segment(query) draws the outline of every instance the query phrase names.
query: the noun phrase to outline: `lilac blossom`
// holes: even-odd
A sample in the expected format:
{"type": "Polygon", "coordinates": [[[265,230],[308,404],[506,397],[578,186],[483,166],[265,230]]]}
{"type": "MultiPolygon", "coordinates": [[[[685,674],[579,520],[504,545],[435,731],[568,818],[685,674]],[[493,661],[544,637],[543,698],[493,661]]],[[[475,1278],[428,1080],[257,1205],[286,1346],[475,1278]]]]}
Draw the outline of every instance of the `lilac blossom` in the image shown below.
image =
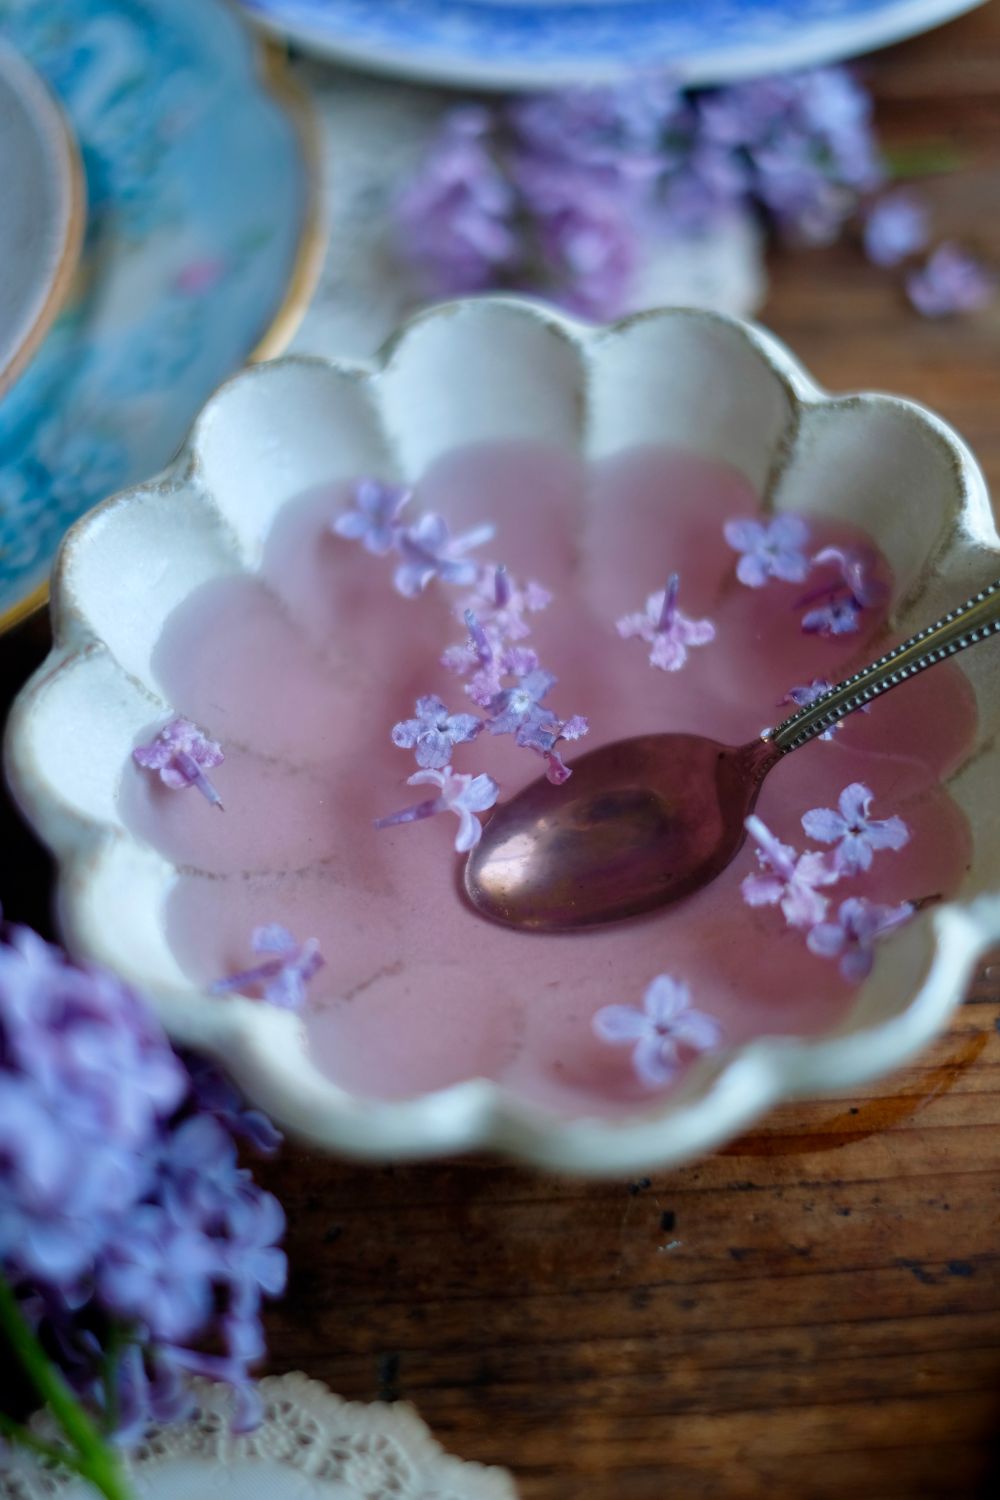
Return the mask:
{"type": "Polygon", "coordinates": [[[435,695],[426,695],[417,700],[415,707],[416,718],[398,722],[391,731],[393,743],[400,748],[414,750],[417,763],[424,768],[439,769],[449,764],[454,746],[473,740],[483,729],[483,721],[474,715],[468,714],[451,715],[442,700],[435,695]]]}
{"type": "Polygon", "coordinates": [[[526,638],[530,634],[531,626],[525,618],[526,614],[540,612],[551,604],[552,594],[536,581],[530,580],[523,585],[511,577],[503,564],[491,569],[484,568],[473,592],[455,605],[455,617],[464,621],[470,610],[496,641],[513,642],[526,638]]]}
{"type": "Polygon", "coordinates": [[[160,729],[151,743],[133,748],[133,758],[139,766],[159,773],[161,781],[171,789],[177,790],[195,786],[212,805],[222,810],[222,801],[216,789],[203,772],[223,763],[224,754],[220,745],[209,738],[189,720],[178,716],[160,729]]]}
{"type": "MultiPolygon", "coordinates": [[[[14,1291],[23,1324],[15,1325],[0,1311],[11,1360],[53,1357],[95,1422],[125,1438],[138,1438],[148,1421],[184,1417],[192,1405],[181,1375],[199,1361],[201,1343],[209,1339],[219,1351],[219,1375],[246,1393],[250,1387],[249,1364],[263,1352],[259,1317],[261,1297],[283,1289],[286,1261],[277,1244],[284,1226],[280,1206],[237,1166],[235,1148],[222,1119],[200,1114],[196,1090],[152,1015],[134,994],[105,970],[75,965],[27,929],[7,927],[0,942],[0,1276],[14,1291]]],[[[86,1466],[96,1451],[82,1446],[67,1457],[86,1466]]],[[[228,1090],[225,1113],[240,1114],[239,1100],[228,1090]]]]}
{"type": "Polygon", "coordinates": [[[743,880],[741,890],[744,901],[750,906],[779,905],[787,923],[795,928],[810,928],[825,918],[828,901],[819,888],[836,883],[840,875],[825,854],[809,851],[801,854],[792,847],[781,843],[757,815],[746,818],[746,830],[758,845],[757,856],[760,869],[743,880]]]}
{"type": "Polygon", "coordinates": [[[804,632],[830,637],[853,633],[859,629],[862,612],[883,602],[888,592],[887,584],[872,575],[877,555],[870,549],[829,546],[817,553],[813,559],[815,566],[834,565],[840,576],[832,582],[820,586],[799,600],[797,608],[812,605],[801,618],[801,627],[804,632]]]}
{"type": "Polygon", "coordinates": [[[809,574],[810,564],[804,550],[809,540],[809,527],[803,518],[793,514],[781,514],[768,521],[741,518],[731,520],[724,525],[725,541],[740,554],[736,569],[738,580],[749,588],[761,588],[772,578],[790,582],[802,582],[809,574]]]}
{"type": "Polygon", "coordinates": [[[515,136],[521,157],[585,170],[607,187],[619,184],[626,189],[646,184],[661,172],[669,129],[683,124],[688,108],[678,89],[660,73],[638,73],[625,88],[575,88],[514,98],[505,109],[505,120],[515,136]]]}
{"type": "Polygon", "coordinates": [[[545,276],[562,288],[562,301],[570,310],[591,318],[614,318],[627,310],[628,296],[638,269],[639,243],[632,220],[623,212],[619,197],[587,174],[569,172],[564,166],[523,160],[517,170],[517,183],[533,222],[540,260],[545,268],[545,276]]]}
{"type": "MultiPolygon", "coordinates": [[[[825,679],[814,679],[811,683],[794,687],[780,700],[779,706],[791,704],[798,708],[811,706],[827,693],[833,685],[825,679]]],[[[831,741],[844,726],[842,720],[834,723],[828,729],[818,736],[819,740],[831,741]]],[[[871,704],[862,704],[858,711],[867,714],[871,711],[871,704]]]]}
{"type": "MultiPolygon", "coordinates": [[[[640,72],[620,87],[567,89],[510,101],[496,108],[467,107],[451,110],[399,202],[399,251],[439,294],[502,288],[542,292],[588,316],[608,317],[639,306],[650,247],[673,236],[706,233],[734,218],[757,217],[790,242],[826,243],[836,238],[867,195],[882,187],[887,173],[873,127],[871,97],[847,67],[824,67],[710,89],[679,91],[664,78],[640,72]]],[[[931,316],[982,306],[992,292],[992,280],[955,246],[946,246],[908,284],[914,305],[931,316]]],[[[864,228],[865,249],[878,264],[892,265],[921,245],[925,230],[906,193],[893,193],[871,210],[864,228]]]]}
{"type": "Polygon", "coordinates": [[[450,111],[420,170],[411,176],[395,207],[400,243],[406,258],[413,263],[437,295],[452,295],[486,290],[521,263],[523,250],[514,223],[518,205],[515,191],[493,155],[491,137],[492,116],[486,108],[466,105],[450,111]]]}
{"type": "Polygon", "coordinates": [[[649,596],[644,612],[624,616],[616,622],[616,629],[623,639],[638,637],[651,645],[649,660],[652,665],[666,671],[679,671],[686,662],[689,648],[710,643],[715,637],[715,626],[709,619],[693,620],[684,615],[677,606],[679,575],[675,572],[669,579],[665,589],[649,596]]]}
{"type": "Polygon", "coordinates": [[[712,1017],[691,1007],[688,985],[667,974],[660,974],[646,988],[642,1007],[618,1004],[602,1008],[593,1016],[592,1029],[601,1040],[616,1045],[627,1045],[633,1048],[633,1067],[641,1082],[652,1089],[670,1082],[676,1074],[681,1051],[704,1052],[717,1047],[722,1039],[722,1026],[712,1017]]]}
{"type": "Polygon", "coordinates": [[[492,735],[512,733],[518,746],[531,749],[542,756],[546,763],[546,776],[554,785],[564,784],[571,775],[556,748],[560,741],[573,741],[589,733],[589,724],[585,716],[575,715],[564,721],[559,719],[549,707],[543,705],[542,700],[557,680],[553,675],[541,669],[536,669],[523,676],[515,687],[501,691],[490,704],[485,724],[492,735]]]}
{"type": "MultiPolygon", "coordinates": [[[[824,679],[814,679],[811,683],[794,687],[781,699],[778,706],[793,705],[798,709],[810,706],[830,691],[832,684],[824,679]]],[[[821,740],[830,742],[843,726],[842,721],[838,721],[817,737],[821,740]]],[[[864,711],[869,711],[867,705],[864,711]]]]}
{"type": "Polygon", "coordinates": [[[395,588],[406,597],[417,597],[435,577],[447,584],[465,587],[472,585],[479,575],[479,564],[464,555],[493,538],[495,528],[490,524],[483,524],[460,536],[453,537],[444,517],[433,513],[425,513],[414,525],[399,530],[397,545],[402,561],[395,574],[395,588]]]}
{"type": "Polygon", "coordinates": [[[360,541],[366,550],[374,555],[384,556],[394,548],[402,523],[399,517],[412,497],[412,492],[400,486],[387,484],[375,478],[367,477],[358,481],[353,492],[355,507],[340,514],[332,523],[334,533],[344,538],[360,541]]]}
{"type": "MultiPolygon", "coordinates": [[[[441,658],[442,664],[462,676],[476,668],[464,691],[480,706],[486,708],[500,691],[503,677],[512,669],[502,637],[492,625],[483,625],[472,609],[465,609],[467,638],[464,643],[446,648],[441,658]]],[[[529,672],[537,667],[537,656],[532,652],[519,654],[518,659],[527,662],[529,672]]]]}
{"type": "Polygon", "coordinates": [[[307,984],[325,964],[315,937],[300,943],[287,928],[277,922],[255,927],[251,939],[251,950],[258,955],[271,955],[258,965],[214,981],[210,987],[212,993],[221,994],[239,992],[262,986],[264,1001],[278,1008],[297,1011],[305,1004],[307,984]]]}
{"type": "Polygon", "coordinates": [[[882,905],[862,898],[849,898],[840,904],[836,921],[818,923],[808,932],[806,942],[810,950],[819,957],[839,959],[840,974],[849,982],[858,983],[867,977],[873,966],[873,947],[878,938],[897,929],[912,917],[915,908],[907,901],[897,906],[882,905]]]}
{"type": "Polygon", "coordinates": [[[924,265],[910,274],[906,281],[907,294],[913,306],[925,317],[938,317],[977,311],[989,304],[996,292],[996,278],[973,257],[953,242],[943,242],[933,253],[924,265]]]}
{"type": "Polygon", "coordinates": [[[550,708],[543,706],[542,701],[557,680],[551,673],[539,668],[524,676],[515,687],[501,691],[490,704],[485,723],[490,734],[530,734],[540,726],[550,726],[556,722],[556,717],[550,708]]]}
{"type": "Polygon", "coordinates": [[[855,782],[844,788],[839,797],[837,809],[821,808],[810,810],[802,818],[802,826],[808,836],[821,843],[835,845],[832,856],[833,868],[841,875],[855,874],[870,869],[875,852],[883,850],[899,850],[909,842],[909,829],[902,818],[895,816],[880,820],[870,818],[870,811],[875,795],[864,783],[855,782]]]}
{"type": "Polygon", "coordinates": [[[238,1089],[214,1061],[195,1053],[183,1052],[182,1059],[190,1080],[192,1099],[199,1112],[215,1118],[234,1139],[244,1141],[261,1156],[273,1156],[281,1146],[283,1137],[264,1112],[247,1106],[238,1089]]]}
{"type": "Polygon", "coordinates": [[[482,833],[482,824],[474,814],[486,811],[494,806],[499,794],[499,787],[492,777],[483,774],[475,776],[457,773],[449,766],[439,769],[425,769],[408,778],[408,785],[433,785],[439,788],[438,796],[374,821],[375,829],[381,829],[421,820],[445,811],[454,813],[460,820],[454,846],[458,853],[468,852],[478,844],[482,833]]]}
{"type": "Polygon", "coordinates": [[[864,221],[863,236],[864,249],[869,260],[882,267],[892,267],[925,248],[928,238],[928,215],[926,205],[918,198],[905,190],[897,190],[878,199],[869,211],[864,221]]]}

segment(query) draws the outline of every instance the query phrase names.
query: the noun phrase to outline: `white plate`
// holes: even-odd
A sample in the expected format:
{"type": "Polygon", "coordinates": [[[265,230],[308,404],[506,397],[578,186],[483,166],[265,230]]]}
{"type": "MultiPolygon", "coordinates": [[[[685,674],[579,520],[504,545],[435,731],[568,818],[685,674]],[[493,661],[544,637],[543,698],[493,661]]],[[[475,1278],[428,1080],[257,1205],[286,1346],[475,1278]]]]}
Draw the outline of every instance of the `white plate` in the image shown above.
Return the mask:
{"type": "Polygon", "coordinates": [[[382,72],[460,85],[518,89],[620,79],[640,68],[665,69],[685,83],[709,83],[826,62],[867,51],[929,28],[978,4],[982,0],[241,0],[245,7],[265,26],[318,53],[382,72]]]}

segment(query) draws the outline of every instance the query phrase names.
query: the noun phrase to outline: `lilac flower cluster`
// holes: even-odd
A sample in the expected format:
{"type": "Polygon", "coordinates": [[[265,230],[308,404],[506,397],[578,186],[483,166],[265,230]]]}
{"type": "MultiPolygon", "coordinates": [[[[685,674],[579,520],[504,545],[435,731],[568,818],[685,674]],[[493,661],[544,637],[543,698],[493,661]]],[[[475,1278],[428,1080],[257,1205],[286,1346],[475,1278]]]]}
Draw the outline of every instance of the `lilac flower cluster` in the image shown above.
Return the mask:
{"type": "MultiPolygon", "coordinates": [[[[815,568],[825,574],[824,581],[797,601],[796,608],[804,610],[800,626],[805,633],[831,637],[858,632],[863,612],[884,603],[888,586],[875,575],[876,557],[871,549],[828,546],[819,550],[811,558],[806,554],[810,538],[809,526],[802,517],[785,513],[766,522],[740,518],[724,523],[724,535],[728,545],[740,554],[736,569],[737,579],[747,587],[762,588],[772,580],[803,582],[815,568]]],[[[796,702],[812,702],[818,693],[807,699],[804,695],[811,689],[798,688],[791,691],[796,702]]]]}
{"type": "Polygon", "coordinates": [[[557,748],[561,742],[575,740],[588,732],[587,720],[578,715],[562,720],[544,700],[558,680],[541,666],[537,652],[522,643],[531,635],[530,615],[547,608],[552,596],[537,581],[512,579],[504,566],[479,562],[467,555],[493,537],[493,526],[485,525],[453,538],[443,517],[427,513],[408,526],[400,519],[411,494],[373,479],[362,479],[354,489],[354,506],[331,523],[335,534],[361,542],[369,551],[383,556],[394,550],[401,559],[394,576],[395,589],[406,597],[417,597],[432,581],[466,590],[454,605],[454,616],[465,623],[466,638],[444,650],[440,663],[466,681],[465,691],[482,713],[452,713],[439,695],[429,693],[416,700],[414,717],[398,721],[390,731],[394,745],[414,752],[419,771],[408,779],[410,785],[435,784],[438,795],[375,821],[377,829],[418,821],[447,810],[459,816],[455,850],[465,853],[479,842],[482,826],[475,815],[494,806],[500,789],[491,776],[458,774],[451,765],[455,748],[483,734],[512,736],[518,746],[534,751],[544,759],[548,779],[559,785],[571,775],[557,748]]]}
{"type": "MultiPolygon", "coordinates": [[[[448,296],[503,287],[544,293],[587,317],[613,317],[633,307],[646,244],[678,234],[700,233],[735,215],[756,214],[778,236],[793,243],[822,244],[834,241],[863,204],[868,205],[861,238],[867,254],[879,266],[896,266],[927,246],[927,213],[913,195],[897,189],[871,201],[888,176],[873,128],[871,97],[847,68],[829,67],[703,90],[681,91],[659,77],[639,74],[622,87],[578,89],[509,100],[495,107],[461,105],[449,111],[421,166],[401,193],[395,210],[400,253],[420,274],[427,294],[448,296]]],[[[993,292],[993,280],[956,247],[943,246],[907,280],[908,295],[917,309],[932,316],[979,307],[993,292]]]]}
{"type": "Polygon", "coordinates": [[[857,983],[871,971],[875,939],[903,924],[915,910],[908,901],[892,907],[854,896],[841,903],[836,921],[828,920],[829,899],[823,891],[849,876],[870,870],[876,852],[902,849],[909,841],[909,828],[898,815],[883,819],[872,818],[873,792],[862,783],[850,783],[840,794],[837,808],[810,809],[801,819],[804,832],[819,843],[832,846],[829,852],[810,850],[803,852],[781,842],[755,814],[747,818],[746,827],[757,846],[758,871],[746,877],[741,886],[743,898],[750,906],[778,906],[788,926],[805,931],[807,945],[816,955],[839,958],[842,976],[857,983]]]}
{"type": "Polygon", "coordinates": [[[652,981],[645,991],[642,1008],[620,1004],[603,1007],[593,1017],[592,1028],[601,1040],[611,1044],[632,1046],[632,1067],[641,1082],[649,1088],[662,1087],[675,1077],[682,1049],[692,1054],[715,1049],[722,1041],[722,1029],[716,1018],[692,1008],[689,986],[671,975],[661,974],[652,981]]]}
{"type": "Polygon", "coordinates": [[[287,1266],[279,1244],[284,1225],[281,1206],[238,1166],[234,1133],[272,1151],[279,1139],[265,1117],[241,1109],[237,1095],[206,1062],[189,1073],[139,999],[107,971],[75,965],[26,928],[7,927],[0,941],[0,1275],[15,1293],[21,1318],[48,1349],[55,1351],[70,1383],[103,1428],[124,1442],[139,1435],[149,1420],[174,1420],[186,1412],[185,1374],[196,1371],[231,1383],[238,1393],[238,1423],[251,1426],[257,1410],[248,1367],[263,1354],[260,1301],[283,1291],[287,1266]]]}

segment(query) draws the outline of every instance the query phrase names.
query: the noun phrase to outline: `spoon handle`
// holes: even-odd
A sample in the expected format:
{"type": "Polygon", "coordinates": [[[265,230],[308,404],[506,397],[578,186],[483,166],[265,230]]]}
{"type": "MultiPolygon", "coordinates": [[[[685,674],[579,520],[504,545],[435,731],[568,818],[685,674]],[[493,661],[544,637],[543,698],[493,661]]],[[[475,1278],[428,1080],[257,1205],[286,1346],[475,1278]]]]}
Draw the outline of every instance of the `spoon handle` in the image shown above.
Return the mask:
{"type": "Polygon", "coordinates": [[[909,678],[1000,630],[1000,583],[999,579],[868,666],[836,685],[763,736],[782,755],[794,750],[828,729],[838,721],[909,678]]]}

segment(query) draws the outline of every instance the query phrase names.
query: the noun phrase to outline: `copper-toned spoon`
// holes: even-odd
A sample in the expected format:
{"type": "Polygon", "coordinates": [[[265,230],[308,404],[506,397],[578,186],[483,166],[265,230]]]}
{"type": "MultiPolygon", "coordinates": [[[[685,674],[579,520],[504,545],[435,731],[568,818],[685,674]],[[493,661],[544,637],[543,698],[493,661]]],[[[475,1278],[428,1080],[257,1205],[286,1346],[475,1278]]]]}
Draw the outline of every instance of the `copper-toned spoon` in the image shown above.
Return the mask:
{"type": "Polygon", "coordinates": [[[570,931],[629,918],[673,902],[705,886],[731,862],[745,839],[745,824],[767,774],[780,759],[887,690],[1000,629],[1000,580],[751,743],[734,749],[696,734],[670,733],[618,741],[583,755],[572,764],[573,778],[561,788],[539,779],[494,812],[466,865],[465,884],[469,899],[483,915],[509,926],[546,931],[570,931]]]}

